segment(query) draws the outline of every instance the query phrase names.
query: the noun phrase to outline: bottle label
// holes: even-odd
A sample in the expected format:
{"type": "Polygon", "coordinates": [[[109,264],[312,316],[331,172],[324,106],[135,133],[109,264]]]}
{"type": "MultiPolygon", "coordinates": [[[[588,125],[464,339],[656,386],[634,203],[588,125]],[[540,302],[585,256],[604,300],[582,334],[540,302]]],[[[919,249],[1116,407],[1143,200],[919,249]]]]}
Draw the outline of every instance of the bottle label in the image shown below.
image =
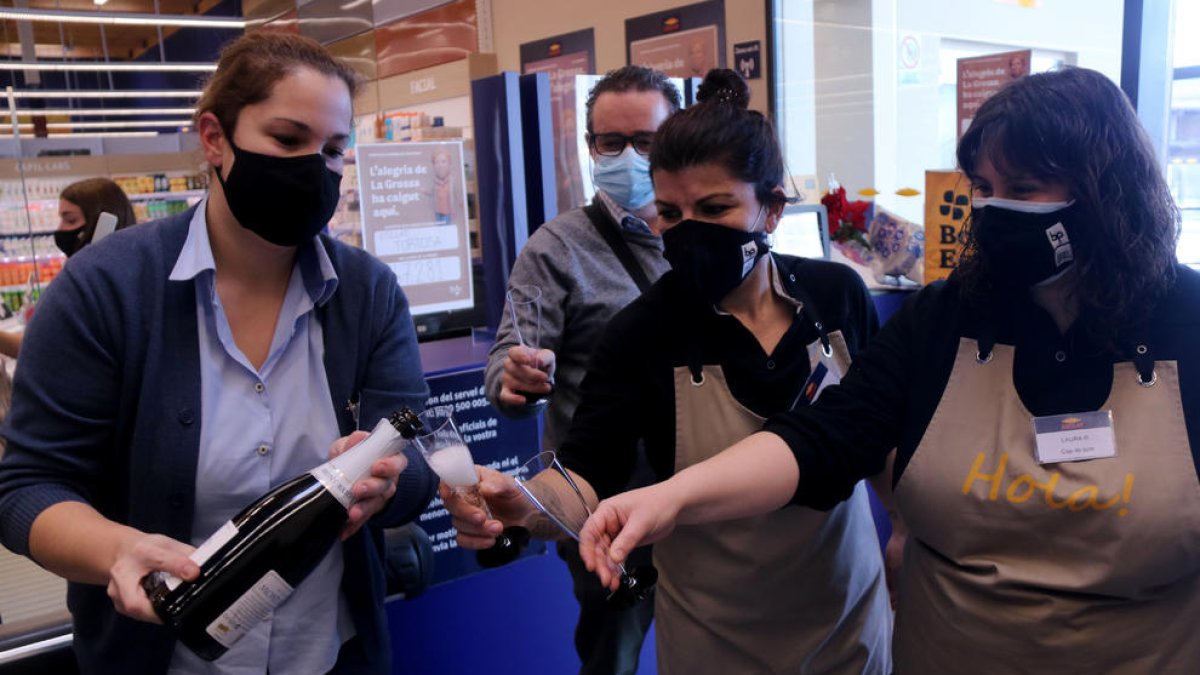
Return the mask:
{"type": "Polygon", "coordinates": [[[209,636],[228,649],[288,598],[293,589],[279,574],[272,570],[264,574],[262,578],[210,624],[206,629],[209,636]]]}
{"type": "Polygon", "coordinates": [[[341,503],[348,511],[353,500],[352,488],[353,482],[336,466],[331,463],[326,463],[311,470],[310,474],[316,478],[321,485],[341,503]]]}
{"type": "MultiPolygon", "coordinates": [[[[233,521],[228,521],[197,548],[189,557],[198,566],[203,567],[204,563],[224,545],[232,539],[239,531],[233,521]]],[[[169,590],[173,591],[182,583],[181,579],[173,575],[164,574],[165,582],[169,590]]]]}

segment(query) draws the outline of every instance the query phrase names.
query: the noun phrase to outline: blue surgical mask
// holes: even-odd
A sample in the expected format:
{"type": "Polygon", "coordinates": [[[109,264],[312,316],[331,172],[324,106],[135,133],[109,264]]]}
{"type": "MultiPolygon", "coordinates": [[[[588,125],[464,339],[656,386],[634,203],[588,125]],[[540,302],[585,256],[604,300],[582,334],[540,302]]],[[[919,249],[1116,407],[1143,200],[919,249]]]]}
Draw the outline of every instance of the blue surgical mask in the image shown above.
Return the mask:
{"type": "Polygon", "coordinates": [[[638,209],[650,203],[655,197],[649,170],[649,159],[628,145],[620,155],[614,156],[596,155],[593,174],[596,187],[604,192],[623,208],[630,211],[638,209]]]}

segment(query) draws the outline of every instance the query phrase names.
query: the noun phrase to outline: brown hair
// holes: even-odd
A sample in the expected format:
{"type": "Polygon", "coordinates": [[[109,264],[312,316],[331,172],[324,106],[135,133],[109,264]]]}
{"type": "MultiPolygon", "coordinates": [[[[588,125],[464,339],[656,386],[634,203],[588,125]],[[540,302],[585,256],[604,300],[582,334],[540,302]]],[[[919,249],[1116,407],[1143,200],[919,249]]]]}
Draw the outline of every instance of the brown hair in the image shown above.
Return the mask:
{"type": "MultiPolygon", "coordinates": [[[[1144,322],[1174,282],[1176,241],[1181,219],[1150,141],[1128,99],[1112,81],[1094,70],[1073,67],[1019,78],[984,102],[958,144],[957,159],[964,173],[973,179],[980,161],[986,159],[1002,172],[1059,181],[1067,185],[1081,212],[1080,222],[1087,225],[1070,232],[1079,284],[1076,293],[1081,308],[1081,322],[1091,338],[1113,352],[1120,352],[1120,329],[1144,322]]],[[[969,302],[984,303],[990,301],[995,274],[979,251],[976,234],[968,227],[963,256],[955,273],[969,302]]]]}
{"type": "Polygon", "coordinates": [[[336,59],[316,41],[299,35],[258,32],[245,35],[229,43],[221,52],[217,69],[207,83],[203,93],[196,105],[195,120],[205,113],[211,112],[216,116],[226,136],[232,136],[241,109],[268,99],[276,83],[296,68],[307,67],[327,76],[341,79],[346,85],[352,99],[360,87],[361,77],[347,65],[336,59]]]}
{"type": "Polygon", "coordinates": [[[117,230],[136,224],[136,219],[130,202],[123,190],[114,182],[107,178],[98,177],[83,180],[70,184],[60,193],[60,198],[79,207],[84,216],[85,224],[79,238],[80,246],[91,242],[100,213],[105,212],[110,213],[117,217],[117,230]]]}

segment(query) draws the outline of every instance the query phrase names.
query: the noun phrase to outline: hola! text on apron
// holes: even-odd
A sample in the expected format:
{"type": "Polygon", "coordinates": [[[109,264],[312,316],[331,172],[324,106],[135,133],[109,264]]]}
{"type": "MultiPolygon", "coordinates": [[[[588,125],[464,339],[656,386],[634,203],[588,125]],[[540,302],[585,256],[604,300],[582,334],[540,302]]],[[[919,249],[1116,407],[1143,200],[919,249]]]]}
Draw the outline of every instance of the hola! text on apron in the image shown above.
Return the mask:
{"type": "MultiPolygon", "coordinates": [[[[897,674],[1039,673],[1200,674],[1200,488],[1187,436],[1176,362],[1151,363],[1153,378],[1142,379],[1133,363],[1116,363],[1110,396],[1100,411],[1112,424],[1080,449],[1092,458],[1037,457],[1049,441],[1044,423],[1034,429],[1034,416],[1021,401],[1013,383],[1014,347],[996,344],[989,359],[978,355],[976,341],[963,339],[940,404],[896,488],[896,500],[910,528],[896,616],[895,661],[897,674]]],[[[1080,427],[1090,412],[1055,417],[1067,433],[1080,427]]],[[[1064,443],[1083,435],[1066,433],[1064,443]]]]}

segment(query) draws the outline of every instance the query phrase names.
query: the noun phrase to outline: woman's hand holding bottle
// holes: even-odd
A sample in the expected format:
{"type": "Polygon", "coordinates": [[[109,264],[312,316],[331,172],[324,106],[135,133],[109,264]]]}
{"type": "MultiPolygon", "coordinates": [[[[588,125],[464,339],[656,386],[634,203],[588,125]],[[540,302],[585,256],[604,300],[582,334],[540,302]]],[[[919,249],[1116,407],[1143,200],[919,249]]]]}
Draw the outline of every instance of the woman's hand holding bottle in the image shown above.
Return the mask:
{"type": "Polygon", "coordinates": [[[151,572],[161,571],[188,581],[194,580],[200,574],[200,567],[189,557],[196,548],[160,534],[147,534],[128,527],[118,546],[116,558],[110,569],[107,592],[118,612],[134,619],[158,624],[162,622],[150,602],[141,584],[142,579],[151,572]]]}
{"type": "MultiPolygon", "coordinates": [[[[369,476],[355,483],[352,488],[353,500],[348,511],[349,517],[341,533],[341,539],[345,540],[356,532],[372,517],[384,509],[390,499],[394,496],[398,479],[407,466],[407,459],[404,454],[398,453],[375,461],[371,466],[369,476]]],[[[356,431],[349,435],[341,438],[331,445],[329,459],[337,457],[370,435],[365,431],[356,431]]]]}

